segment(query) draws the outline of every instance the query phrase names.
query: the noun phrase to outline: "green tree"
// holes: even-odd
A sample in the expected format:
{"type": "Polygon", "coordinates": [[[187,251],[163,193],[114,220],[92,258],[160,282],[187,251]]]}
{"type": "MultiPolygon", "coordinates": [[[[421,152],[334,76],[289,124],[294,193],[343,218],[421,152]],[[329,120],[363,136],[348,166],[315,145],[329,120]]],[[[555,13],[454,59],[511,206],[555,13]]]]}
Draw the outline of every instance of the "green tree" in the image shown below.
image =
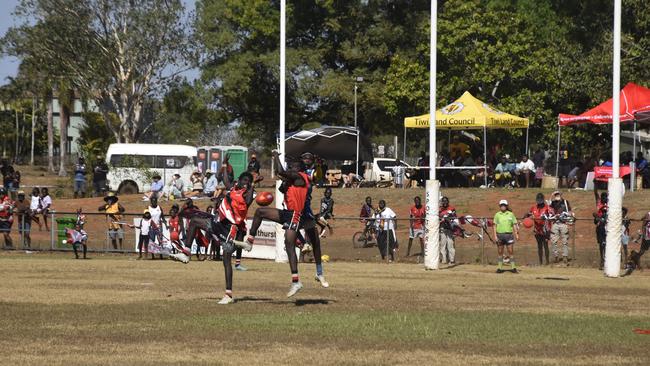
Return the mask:
{"type": "Polygon", "coordinates": [[[23,16],[24,24],[9,30],[4,41],[6,51],[22,59],[44,60],[46,64],[53,64],[52,76],[64,78],[85,98],[93,100],[101,112],[107,127],[119,142],[137,142],[147,128],[144,113],[149,98],[162,92],[192,60],[190,38],[186,24],[187,19],[181,0],[142,0],[137,2],[128,0],[22,0],[17,10],[18,15],[23,16]],[[111,115],[116,115],[119,124],[113,125],[111,115]]]}

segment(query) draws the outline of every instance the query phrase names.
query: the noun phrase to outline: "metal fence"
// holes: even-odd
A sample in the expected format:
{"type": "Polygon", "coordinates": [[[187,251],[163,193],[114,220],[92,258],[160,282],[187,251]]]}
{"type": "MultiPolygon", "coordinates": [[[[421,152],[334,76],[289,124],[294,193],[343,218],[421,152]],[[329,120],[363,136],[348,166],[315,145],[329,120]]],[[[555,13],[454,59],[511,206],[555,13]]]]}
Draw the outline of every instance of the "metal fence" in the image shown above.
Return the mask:
{"type": "MultiPolygon", "coordinates": [[[[20,220],[16,218],[13,224],[11,234],[13,245],[9,247],[5,245],[3,249],[16,249],[30,251],[72,251],[72,245],[62,242],[65,238],[65,227],[72,228],[77,217],[77,212],[64,212],[52,211],[44,215],[38,215],[39,221],[32,221],[30,231],[20,230],[20,220]],[[47,218],[47,230],[43,217],[47,218]]],[[[353,236],[363,233],[364,225],[358,217],[339,217],[330,221],[335,233],[322,238],[323,252],[335,260],[381,261],[376,238],[365,244],[356,243],[353,236]]],[[[111,221],[105,213],[84,213],[85,217],[84,229],[88,235],[87,247],[89,252],[115,253],[132,253],[136,251],[137,242],[135,229],[122,225],[122,240],[112,240],[108,229],[111,221]]],[[[463,226],[469,237],[455,237],[456,263],[492,264],[496,262],[496,248],[491,227],[480,227],[467,224],[463,226]]],[[[569,258],[572,264],[589,267],[598,267],[600,260],[599,248],[595,236],[595,226],[592,218],[578,218],[569,228],[569,258]]],[[[399,247],[397,254],[397,261],[417,263],[421,260],[419,239],[413,240],[410,256],[406,257],[409,238],[409,219],[396,219],[396,234],[399,247]]],[[[515,254],[519,263],[527,265],[539,265],[538,248],[532,229],[520,228],[520,238],[515,245],[515,254]]],[[[641,220],[631,220],[629,251],[634,250],[639,251],[641,240],[637,240],[637,230],[641,229],[641,220]]],[[[142,213],[124,213],[122,222],[132,224],[135,218],[140,218],[142,213]]],[[[549,260],[554,260],[553,245],[549,242],[549,260]]],[[[643,258],[644,267],[650,266],[650,253],[643,258]]],[[[472,219],[484,222],[487,218],[475,217],[472,219]]]]}

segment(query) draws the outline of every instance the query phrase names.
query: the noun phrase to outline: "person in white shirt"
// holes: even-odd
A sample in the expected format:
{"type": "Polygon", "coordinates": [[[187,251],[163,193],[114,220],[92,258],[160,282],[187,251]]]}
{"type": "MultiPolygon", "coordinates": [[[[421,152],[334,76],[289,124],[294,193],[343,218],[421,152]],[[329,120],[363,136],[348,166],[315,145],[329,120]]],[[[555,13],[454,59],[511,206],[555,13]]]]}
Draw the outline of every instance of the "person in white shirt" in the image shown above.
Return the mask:
{"type": "Polygon", "coordinates": [[[180,174],[174,174],[168,186],[167,195],[171,200],[172,195],[175,198],[181,198],[183,197],[183,193],[185,189],[183,180],[181,178],[180,174]]]}
{"type": "Polygon", "coordinates": [[[403,188],[404,179],[406,168],[406,167],[402,165],[399,159],[396,159],[392,168],[395,188],[403,188]]]}
{"type": "Polygon", "coordinates": [[[386,259],[387,254],[389,254],[391,263],[395,259],[394,255],[398,246],[395,232],[396,224],[395,220],[397,217],[394,211],[386,206],[385,200],[379,200],[379,209],[376,215],[379,233],[378,236],[378,245],[382,260],[386,259]]]}
{"type": "Polygon", "coordinates": [[[151,221],[152,221],[150,212],[147,210],[145,210],[139,226],[129,225],[131,228],[137,227],[140,231],[139,239],[138,244],[138,250],[139,254],[138,259],[143,259],[142,253],[144,247],[145,257],[146,258],[148,254],[149,236],[149,232],[151,225],[151,221]]]}
{"type": "Polygon", "coordinates": [[[40,220],[38,216],[42,213],[41,200],[41,195],[39,187],[34,187],[32,193],[30,202],[30,206],[32,221],[36,222],[39,227],[39,231],[43,230],[42,229],[42,225],[40,220]]]}
{"type": "Polygon", "coordinates": [[[49,231],[48,222],[48,217],[52,204],[52,200],[47,187],[45,187],[41,189],[41,191],[40,206],[46,231],[49,231]]]}
{"type": "Polygon", "coordinates": [[[528,188],[531,186],[531,181],[534,177],[535,168],[535,164],[529,159],[527,155],[523,155],[521,161],[517,164],[515,172],[517,176],[517,182],[519,187],[528,188]]]}

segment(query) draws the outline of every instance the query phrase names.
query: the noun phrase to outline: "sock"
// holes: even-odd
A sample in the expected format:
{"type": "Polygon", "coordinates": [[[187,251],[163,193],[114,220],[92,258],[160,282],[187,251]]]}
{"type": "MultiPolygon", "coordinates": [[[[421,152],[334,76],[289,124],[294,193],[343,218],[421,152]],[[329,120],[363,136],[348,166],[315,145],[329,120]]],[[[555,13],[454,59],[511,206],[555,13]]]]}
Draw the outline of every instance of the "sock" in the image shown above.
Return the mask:
{"type": "Polygon", "coordinates": [[[237,267],[241,265],[241,261],[240,259],[236,259],[235,264],[236,268],[237,267]]]}
{"type": "Polygon", "coordinates": [[[512,269],[516,269],[516,266],[514,256],[510,257],[511,262],[509,263],[511,263],[511,267],[512,269]]]}
{"type": "Polygon", "coordinates": [[[503,267],[503,258],[504,257],[500,256],[498,258],[498,268],[500,271],[503,267]]]}
{"type": "Polygon", "coordinates": [[[323,274],[322,263],[318,263],[320,264],[316,264],[316,272],[318,276],[324,275],[323,274]]]}
{"type": "Polygon", "coordinates": [[[299,278],[298,273],[292,273],[292,283],[296,283],[299,282],[299,278]]]}
{"type": "Polygon", "coordinates": [[[232,298],[232,290],[230,289],[226,289],[225,294],[227,296],[231,298],[232,298]]]}

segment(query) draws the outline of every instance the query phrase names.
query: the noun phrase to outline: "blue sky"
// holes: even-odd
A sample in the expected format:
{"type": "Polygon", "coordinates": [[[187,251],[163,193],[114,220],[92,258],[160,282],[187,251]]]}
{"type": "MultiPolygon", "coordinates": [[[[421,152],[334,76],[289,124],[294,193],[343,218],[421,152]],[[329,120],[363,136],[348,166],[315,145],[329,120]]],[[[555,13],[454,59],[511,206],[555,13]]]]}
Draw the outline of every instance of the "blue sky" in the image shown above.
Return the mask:
{"type": "MultiPolygon", "coordinates": [[[[15,19],[14,21],[13,11],[20,0],[0,0],[0,4],[5,11],[0,12],[0,36],[3,36],[9,28],[15,25],[15,19]]],[[[15,76],[20,62],[17,59],[0,55],[0,86],[8,83],[7,78],[15,76]]],[[[195,0],[183,0],[188,11],[193,11],[195,0]]],[[[194,70],[190,70],[185,75],[190,79],[195,79],[198,75],[198,71],[194,70]]]]}

